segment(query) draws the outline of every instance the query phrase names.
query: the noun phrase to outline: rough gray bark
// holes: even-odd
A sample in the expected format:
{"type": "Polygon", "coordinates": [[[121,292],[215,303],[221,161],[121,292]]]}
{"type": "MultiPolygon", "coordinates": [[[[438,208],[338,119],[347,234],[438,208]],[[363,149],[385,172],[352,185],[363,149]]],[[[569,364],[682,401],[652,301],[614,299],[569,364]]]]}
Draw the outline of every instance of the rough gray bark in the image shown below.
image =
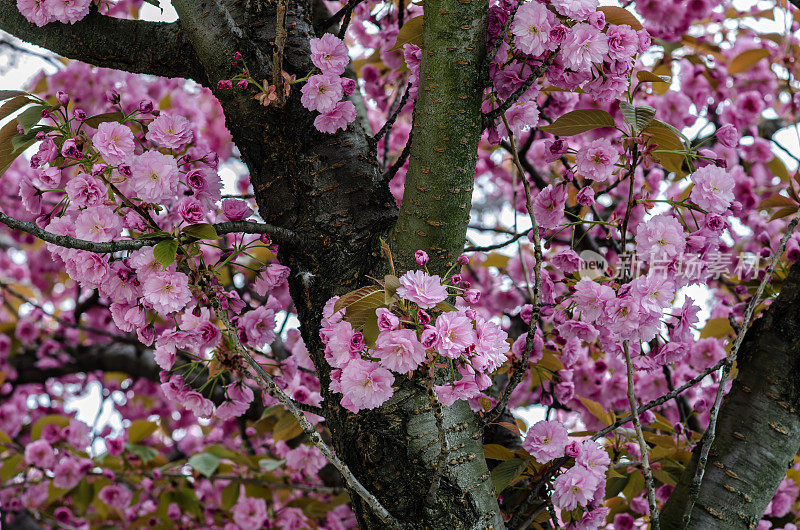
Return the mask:
{"type": "Polygon", "coordinates": [[[101,15],[94,10],[82,20],[73,25],[57,23],[51,23],[41,28],[27,21],[18,10],[15,0],[0,0],[0,28],[27,42],[35,44],[68,58],[73,58],[99,66],[161,76],[191,78],[202,82],[203,77],[196,55],[179,23],[166,23],[126,20],[101,15]]]}
{"type": "MultiPolygon", "coordinates": [[[[800,328],[800,264],[795,264],[781,287],[780,295],[764,316],[757,320],[746,335],[738,357],[738,374],[720,410],[716,436],[710,451],[704,479],[697,494],[697,501],[691,514],[689,528],[706,529],[748,529],[756,527],[779,484],[800,448],[800,328]]],[[[699,446],[662,511],[662,529],[682,529],[682,520],[699,454],[699,446]]]]}

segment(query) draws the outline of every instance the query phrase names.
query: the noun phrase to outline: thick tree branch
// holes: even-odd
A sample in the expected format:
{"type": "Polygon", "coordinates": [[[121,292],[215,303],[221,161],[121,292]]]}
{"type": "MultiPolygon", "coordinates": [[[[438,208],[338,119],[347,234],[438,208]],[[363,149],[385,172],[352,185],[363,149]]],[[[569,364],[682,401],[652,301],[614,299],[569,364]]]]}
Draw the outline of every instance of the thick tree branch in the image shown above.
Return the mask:
{"type": "MultiPolygon", "coordinates": [[[[800,264],[795,264],[784,281],[778,298],[762,318],[756,321],[744,336],[737,360],[738,375],[719,412],[715,437],[708,454],[709,465],[705,471],[691,515],[691,528],[718,529],[754,528],[800,447],[800,309],[800,264]]],[[[691,494],[690,489],[700,460],[702,444],[698,444],[692,459],[662,511],[662,529],[684,528],[683,513],[691,494]]]]}
{"type": "MultiPolygon", "coordinates": [[[[107,242],[95,242],[64,235],[59,235],[42,229],[33,223],[18,220],[0,212],[0,222],[10,228],[30,234],[48,243],[66,248],[82,250],[97,253],[112,253],[127,250],[136,250],[148,246],[153,246],[164,239],[143,238],[132,240],[119,240],[107,242]]],[[[298,243],[298,238],[294,233],[285,229],[261,223],[251,223],[244,221],[224,222],[213,225],[219,235],[231,233],[268,234],[278,243],[298,243]]]]}
{"type": "Polygon", "coordinates": [[[205,79],[193,48],[179,23],[164,23],[119,19],[101,15],[95,9],[82,20],[72,25],[53,22],[41,28],[29,22],[20,14],[15,0],[0,0],[0,28],[22,40],[50,50],[62,56],[98,66],[160,76],[190,78],[202,83],[205,79]]]}

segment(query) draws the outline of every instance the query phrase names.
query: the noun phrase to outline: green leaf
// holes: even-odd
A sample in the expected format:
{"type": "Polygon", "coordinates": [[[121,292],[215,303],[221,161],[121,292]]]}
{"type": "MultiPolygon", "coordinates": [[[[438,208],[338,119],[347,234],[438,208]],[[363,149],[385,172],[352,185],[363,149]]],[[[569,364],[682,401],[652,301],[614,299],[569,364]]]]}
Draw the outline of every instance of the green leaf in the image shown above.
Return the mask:
{"type": "Polygon", "coordinates": [[[8,434],[1,430],[0,431],[0,444],[11,444],[12,440],[8,434]]]}
{"type": "Polygon", "coordinates": [[[501,445],[497,444],[487,444],[483,446],[485,458],[490,459],[497,460],[501,460],[505,461],[514,458],[514,452],[507,448],[501,445]]]}
{"type": "Polygon", "coordinates": [[[77,514],[83,514],[94,499],[94,490],[93,485],[89,483],[87,479],[82,479],[79,483],[70,493],[77,514]]]}
{"type": "Polygon", "coordinates": [[[28,93],[24,91],[16,90],[0,90],[0,102],[17,96],[28,95],[28,93]]]}
{"type": "Polygon", "coordinates": [[[221,503],[224,510],[228,510],[235,505],[238,500],[240,491],[240,483],[236,481],[232,481],[223,489],[221,497],[221,503]]]}
{"type": "Polygon", "coordinates": [[[646,70],[641,71],[637,72],[636,76],[639,81],[642,82],[665,83],[668,84],[671,82],[671,78],[668,76],[662,76],[646,70]]]}
{"type": "Polygon", "coordinates": [[[39,123],[42,118],[40,113],[47,108],[38,104],[25,110],[17,117],[17,121],[23,129],[25,133],[28,133],[33,126],[39,123]]]}
{"type": "Polygon", "coordinates": [[[620,25],[629,25],[635,32],[643,29],[641,22],[629,11],[621,7],[609,6],[603,6],[596,9],[604,13],[606,22],[609,24],[620,25]]]}
{"type": "Polygon", "coordinates": [[[664,150],[685,152],[686,149],[681,139],[672,128],[663,122],[654,119],[642,132],[651,135],[650,144],[657,144],[653,157],[659,160],[664,169],[673,172],[682,178],[686,173],[683,169],[684,155],[679,153],[667,153],[658,151],[664,150]]]}
{"type": "Polygon", "coordinates": [[[422,15],[412,18],[405,22],[403,26],[399,29],[395,45],[388,51],[400,50],[406,44],[414,44],[421,47],[422,46],[423,24],[423,16],[422,15]]]}
{"type": "Polygon", "coordinates": [[[41,437],[41,433],[44,427],[49,424],[55,424],[62,428],[66,427],[70,423],[70,418],[62,415],[48,415],[38,419],[32,426],[31,434],[32,440],[37,440],[41,437]]]}
{"type": "Polygon", "coordinates": [[[189,466],[208,478],[210,478],[220,465],[220,458],[214,454],[208,453],[200,453],[192,456],[188,461],[189,466]]]}
{"type": "Polygon", "coordinates": [[[128,451],[132,454],[140,458],[144,464],[145,464],[154,459],[158,456],[158,451],[154,448],[138,444],[126,443],[125,446],[128,451]]]}
{"type": "Polygon", "coordinates": [[[625,119],[632,127],[634,134],[637,134],[647,127],[652,121],[656,113],[656,109],[650,106],[645,105],[635,107],[626,101],[620,101],[619,104],[621,113],[625,119]]]}
{"type": "Polygon", "coordinates": [[[131,443],[137,443],[145,439],[158,429],[158,425],[153,422],[145,420],[134,420],[128,430],[128,441],[131,443]]]}
{"type": "Polygon", "coordinates": [[[756,48],[747,50],[742,52],[732,59],[728,65],[728,73],[732,75],[743,73],[748,71],[762,59],[770,55],[769,49],[765,48],[756,48]]]}
{"type": "Polygon", "coordinates": [[[186,509],[199,517],[202,516],[202,509],[195,493],[191,490],[187,488],[181,488],[173,492],[174,501],[180,506],[182,510],[186,510],[186,509]]]}
{"type": "Polygon", "coordinates": [[[275,470],[281,467],[285,461],[283,460],[278,460],[266,458],[259,460],[259,465],[262,470],[266,472],[270,472],[275,470]]]}
{"type": "Polygon", "coordinates": [[[18,469],[23,460],[23,454],[16,453],[6,458],[0,470],[0,482],[4,483],[8,481],[18,473],[18,469]]]}
{"type": "Polygon", "coordinates": [[[512,483],[517,478],[522,474],[526,467],[526,461],[518,458],[504,461],[494,468],[491,472],[491,476],[493,484],[498,495],[512,483]]]}
{"type": "Polygon", "coordinates": [[[296,418],[292,414],[286,413],[278,421],[273,430],[273,439],[277,441],[288,441],[303,433],[302,428],[296,418]]]}
{"type": "Polygon", "coordinates": [[[175,260],[178,246],[178,241],[172,239],[162,241],[155,245],[154,250],[153,250],[155,259],[165,268],[169,267],[175,260]]]}
{"type": "Polygon", "coordinates": [[[586,132],[595,129],[605,127],[614,127],[615,123],[614,119],[608,112],[598,109],[579,109],[567,113],[555,120],[552,124],[539,128],[543,131],[558,136],[571,136],[586,132]]]}
{"type": "Polygon", "coordinates": [[[187,226],[182,229],[181,232],[189,236],[200,239],[216,240],[219,236],[214,226],[208,223],[199,223],[187,226]]]}
{"type": "Polygon", "coordinates": [[[96,115],[92,116],[86,119],[85,122],[89,127],[96,128],[103,122],[120,122],[124,117],[124,113],[117,111],[113,112],[103,113],[96,115]]]}
{"type": "Polygon", "coordinates": [[[30,104],[34,102],[26,96],[24,95],[14,97],[5,103],[0,108],[0,119],[4,119],[13,113],[30,104]]]}
{"type": "Polygon", "coordinates": [[[384,288],[378,285],[370,285],[356,290],[346,294],[338,299],[334,307],[334,312],[345,309],[345,319],[356,329],[362,328],[370,317],[375,315],[375,310],[379,307],[383,306],[385,302],[385,295],[384,288]]]}

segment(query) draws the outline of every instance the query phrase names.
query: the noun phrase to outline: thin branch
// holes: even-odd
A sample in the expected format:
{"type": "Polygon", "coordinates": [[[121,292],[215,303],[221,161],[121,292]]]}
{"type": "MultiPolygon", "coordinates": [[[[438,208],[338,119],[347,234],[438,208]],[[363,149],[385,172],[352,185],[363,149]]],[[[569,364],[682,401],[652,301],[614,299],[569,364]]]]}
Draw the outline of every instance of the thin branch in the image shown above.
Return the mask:
{"type": "Polygon", "coordinates": [[[709,425],[700,442],[701,450],[694,476],[689,489],[689,495],[683,516],[683,528],[687,528],[690,522],[691,514],[699,494],[710,449],[715,437],[716,424],[727,379],[750,324],[757,305],[779,261],[785,250],[788,240],[800,221],[800,212],[788,224],[777,249],[755,293],[748,303],[744,313],[742,323],[729,353],[724,360],[722,375],[717,390],[714,403],[710,411],[709,425]]]}
{"type": "Polygon", "coordinates": [[[521,232],[516,234],[511,238],[507,240],[500,243],[484,246],[473,246],[465,247],[464,252],[482,252],[487,251],[494,250],[505,247],[515,242],[529,233],[527,232],[521,232]]]}
{"type": "MultiPolygon", "coordinates": [[[[543,260],[541,249],[541,242],[539,230],[533,211],[530,186],[525,176],[525,172],[518,155],[515,139],[504,114],[500,114],[509,136],[509,141],[513,159],[525,192],[526,200],[526,206],[532,226],[531,232],[535,262],[534,267],[534,282],[533,291],[531,296],[532,312],[525,344],[522,354],[522,366],[514,371],[498,403],[484,418],[485,422],[489,423],[496,420],[500,416],[507,405],[511,395],[527,374],[530,354],[533,350],[535,333],[539,319],[541,284],[541,268],[543,260]]],[[[530,281],[526,276],[526,284],[530,281]]]]}
{"type": "MultiPolygon", "coordinates": [[[[148,246],[153,246],[164,239],[145,238],[133,240],[121,240],[106,242],[95,242],[53,233],[40,228],[33,223],[19,220],[0,212],[0,222],[10,228],[30,234],[44,241],[61,247],[82,250],[101,254],[129,250],[136,250],[148,246]]],[[[287,229],[262,223],[251,223],[244,221],[236,221],[234,222],[224,222],[213,225],[219,235],[231,233],[268,234],[276,241],[280,243],[299,243],[298,235],[287,229]]]]}
{"type": "Polygon", "coordinates": [[[645,441],[637,408],[637,400],[634,387],[633,370],[628,344],[626,340],[623,344],[623,348],[625,356],[627,377],[627,394],[632,417],[641,453],[642,468],[643,470],[650,508],[650,516],[651,528],[654,530],[659,530],[660,526],[656,501],[654,484],[652,471],[650,466],[647,442],[645,441]]]}
{"type": "Polygon", "coordinates": [[[412,143],[413,133],[413,125],[412,128],[409,132],[409,137],[400,155],[393,165],[385,172],[382,178],[382,182],[387,184],[394,178],[401,167],[403,166],[409,155],[412,143]]]}
{"type": "Polygon", "coordinates": [[[285,98],[286,94],[284,89],[283,70],[282,66],[283,62],[283,55],[287,37],[286,24],[286,19],[288,0],[278,0],[276,10],[275,49],[273,52],[273,63],[272,67],[273,79],[273,84],[277,93],[278,99],[276,103],[277,108],[282,108],[285,104],[285,98]]]}
{"type": "Polygon", "coordinates": [[[364,0],[349,0],[342,8],[329,18],[322,24],[320,29],[324,32],[332,26],[338,23],[347,13],[351,13],[354,8],[364,0]]]}
{"type": "Polygon", "coordinates": [[[22,16],[14,0],[0,0],[0,28],[24,41],[45,48],[62,56],[83,61],[98,66],[154,75],[189,78],[204,82],[205,75],[187,35],[178,22],[169,23],[128,20],[101,15],[94,9],[84,18],[74,24],[52,23],[40,28],[30,23],[22,16]]]}
{"type": "Polygon", "coordinates": [[[272,377],[252,356],[240,341],[235,329],[232,325],[227,310],[222,309],[217,296],[212,296],[212,303],[217,313],[229,331],[235,348],[257,375],[267,393],[282,403],[297,420],[308,438],[341,474],[352,491],[358,494],[380,519],[390,528],[404,528],[381,504],[380,501],[361,484],[352,472],[322,439],[320,435],[298,407],[296,402],[285,393],[276,383],[272,377]]]}
{"type": "Polygon", "coordinates": [[[499,34],[492,45],[492,47],[487,54],[486,58],[487,72],[501,46],[514,19],[518,9],[524,2],[517,2],[513,8],[499,34]]]}
{"type": "Polygon", "coordinates": [[[559,50],[551,52],[545,60],[526,80],[508,99],[503,102],[496,108],[488,113],[483,115],[483,122],[485,126],[491,125],[495,120],[502,115],[531,87],[534,82],[542,76],[553,63],[559,50]]]}
{"type": "Polygon", "coordinates": [[[387,131],[390,130],[402,110],[405,106],[408,100],[412,84],[408,83],[406,87],[405,92],[395,107],[394,105],[394,110],[380,130],[375,135],[372,140],[376,144],[387,131]]]}

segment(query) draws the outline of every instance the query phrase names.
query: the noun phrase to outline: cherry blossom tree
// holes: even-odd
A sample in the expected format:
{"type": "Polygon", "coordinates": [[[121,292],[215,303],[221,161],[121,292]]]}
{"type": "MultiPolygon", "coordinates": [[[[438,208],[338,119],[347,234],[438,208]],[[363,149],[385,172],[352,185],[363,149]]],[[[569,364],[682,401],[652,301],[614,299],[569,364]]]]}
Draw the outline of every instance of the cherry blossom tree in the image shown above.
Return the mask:
{"type": "Polygon", "coordinates": [[[0,247],[0,520],[7,528],[574,528],[795,528],[800,515],[800,277],[800,181],[799,10],[791,2],[647,1],[600,6],[598,0],[438,0],[414,1],[171,0],[175,22],[140,20],[144,0],[0,0],[0,26],[6,58],[34,57],[48,67],[0,93],[0,247]],[[88,394],[100,397],[93,421],[79,414],[88,394]]]}

